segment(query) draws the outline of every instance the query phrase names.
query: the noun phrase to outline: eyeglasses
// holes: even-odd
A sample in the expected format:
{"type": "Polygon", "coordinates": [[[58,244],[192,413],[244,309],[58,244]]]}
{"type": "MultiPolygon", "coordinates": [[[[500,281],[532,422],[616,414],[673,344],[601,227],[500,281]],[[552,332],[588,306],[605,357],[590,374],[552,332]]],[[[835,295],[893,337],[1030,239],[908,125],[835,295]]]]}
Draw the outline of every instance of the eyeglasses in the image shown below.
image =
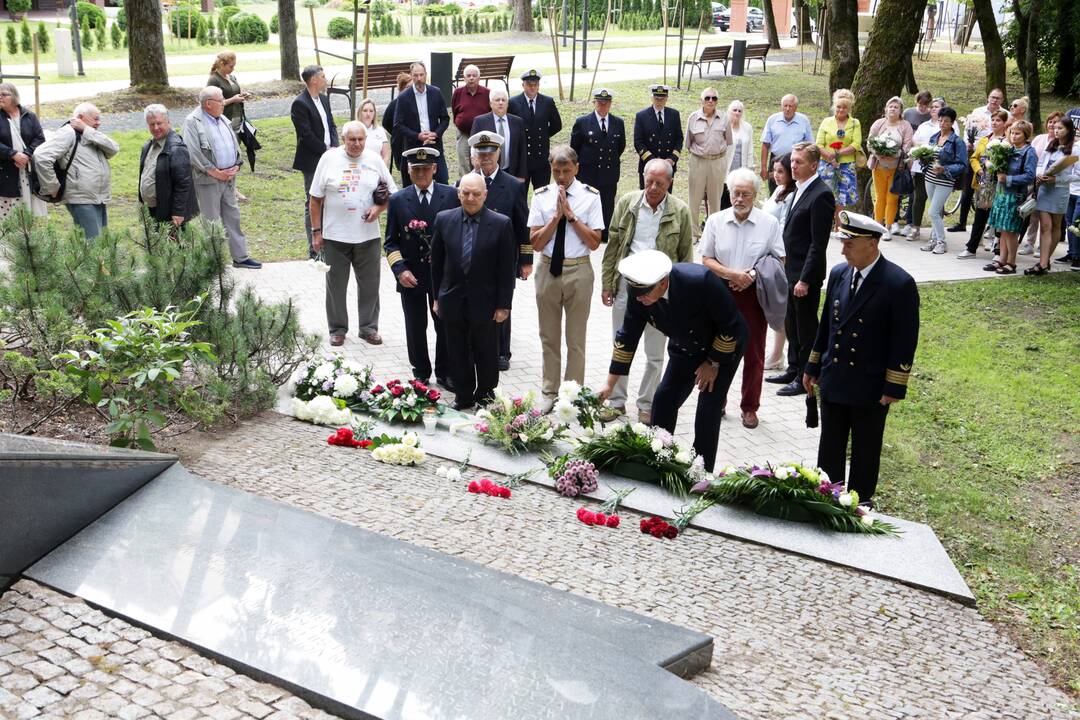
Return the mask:
{"type": "Polygon", "coordinates": [[[702,100],[705,101],[712,101],[714,102],[718,100],[718,96],[703,96],[702,100]]]}

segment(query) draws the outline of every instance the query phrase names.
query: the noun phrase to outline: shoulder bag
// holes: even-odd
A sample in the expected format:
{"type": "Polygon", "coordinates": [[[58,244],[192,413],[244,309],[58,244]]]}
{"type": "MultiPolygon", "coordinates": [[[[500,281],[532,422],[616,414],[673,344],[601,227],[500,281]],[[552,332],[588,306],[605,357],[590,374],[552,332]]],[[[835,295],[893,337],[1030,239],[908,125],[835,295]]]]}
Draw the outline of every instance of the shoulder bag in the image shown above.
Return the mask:
{"type": "Polygon", "coordinates": [[[36,171],[31,173],[31,178],[35,186],[33,189],[35,195],[45,202],[50,203],[58,203],[62,202],[66,191],[66,184],[68,171],[77,153],[77,150],[81,140],[81,132],[76,131],[74,144],[66,163],[62,165],[59,159],[53,162],[54,172],[58,180],[59,188],[55,197],[43,192],[40,186],[40,182],[37,178],[36,171]]]}
{"type": "Polygon", "coordinates": [[[915,188],[913,179],[909,168],[906,162],[905,154],[902,150],[898,158],[898,163],[890,188],[891,193],[899,196],[912,194],[915,188]]]}

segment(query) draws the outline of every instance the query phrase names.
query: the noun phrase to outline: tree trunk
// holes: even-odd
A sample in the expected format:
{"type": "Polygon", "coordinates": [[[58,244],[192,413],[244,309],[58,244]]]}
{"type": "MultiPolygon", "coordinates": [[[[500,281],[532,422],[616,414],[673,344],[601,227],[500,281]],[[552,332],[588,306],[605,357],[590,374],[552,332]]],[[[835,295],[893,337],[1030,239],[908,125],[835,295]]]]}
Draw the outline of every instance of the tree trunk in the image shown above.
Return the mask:
{"type": "Polygon", "coordinates": [[[776,20],[772,0],[763,0],[762,4],[765,21],[765,29],[770,48],[775,49],[779,49],[780,45],[776,20]]]}
{"type": "Polygon", "coordinates": [[[1004,91],[1006,85],[1006,61],[994,11],[993,0],[972,0],[979,27],[983,45],[986,71],[985,80],[987,94],[996,87],[1004,91]]]}
{"type": "Polygon", "coordinates": [[[798,44],[814,44],[813,29],[811,22],[812,16],[810,7],[806,4],[805,0],[796,0],[796,28],[799,33],[798,44]]]}
{"type": "Polygon", "coordinates": [[[1058,55],[1052,93],[1064,97],[1072,95],[1077,72],[1076,55],[1077,51],[1076,38],[1075,34],[1080,26],[1080,8],[1074,3],[1069,3],[1061,8],[1059,27],[1063,29],[1058,41],[1058,55]]]}
{"type": "Polygon", "coordinates": [[[297,40],[297,22],[295,10],[295,3],[291,0],[278,0],[279,42],[280,64],[280,76],[283,81],[293,81],[300,79],[300,73],[297,40]]]}
{"type": "Polygon", "coordinates": [[[821,56],[823,60],[830,61],[830,36],[829,19],[831,11],[831,7],[825,4],[822,11],[818,14],[818,22],[820,30],[820,34],[821,56]]]}
{"type": "Polygon", "coordinates": [[[863,57],[851,88],[855,96],[854,114],[862,124],[864,138],[873,122],[883,115],[885,105],[889,98],[900,95],[910,72],[912,54],[918,41],[920,22],[928,0],[879,0],[873,26],[870,33],[863,57]]]}
{"type": "MultiPolygon", "coordinates": [[[[830,65],[829,88],[830,93],[841,88],[851,88],[859,65],[858,28],[857,0],[832,0],[829,4],[829,29],[830,65]]],[[[875,17],[875,27],[879,20],[875,17]]],[[[915,0],[914,4],[918,4],[919,0],[915,0]]]]}
{"type": "Polygon", "coordinates": [[[129,0],[124,4],[128,24],[129,64],[130,83],[132,87],[142,90],[168,87],[168,78],[163,36],[161,8],[158,0],[129,0]]]}
{"type": "Polygon", "coordinates": [[[522,32],[533,32],[532,4],[531,0],[513,0],[512,6],[514,10],[514,14],[512,30],[522,32]]]}
{"type": "Polygon", "coordinates": [[[1037,21],[1045,0],[1029,0],[1028,9],[1025,20],[1026,30],[1026,52],[1027,59],[1024,75],[1025,93],[1029,98],[1028,119],[1035,128],[1042,128],[1040,100],[1041,86],[1037,56],[1038,36],[1037,21]]]}
{"type": "Polygon", "coordinates": [[[906,61],[906,87],[909,94],[914,95],[918,94],[919,90],[913,67],[912,55],[908,54],[906,61]]]}
{"type": "Polygon", "coordinates": [[[1027,16],[1022,12],[1020,0],[1013,0],[1014,21],[1017,23],[1017,38],[1015,48],[1015,57],[1017,64],[1019,73],[1023,79],[1026,75],[1027,55],[1027,49],[1028,45],[1027,40],[1029,24],[1027,16]]]}

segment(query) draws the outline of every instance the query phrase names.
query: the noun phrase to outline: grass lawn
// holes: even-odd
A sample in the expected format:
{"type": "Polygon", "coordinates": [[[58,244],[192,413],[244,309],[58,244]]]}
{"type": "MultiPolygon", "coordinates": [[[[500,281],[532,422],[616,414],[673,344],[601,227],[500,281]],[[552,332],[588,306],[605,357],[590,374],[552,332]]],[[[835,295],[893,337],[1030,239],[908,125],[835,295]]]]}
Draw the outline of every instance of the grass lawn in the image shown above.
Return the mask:
{"type": "MultiPolygon", "coordinates": [[[[1047,278],[923,285],[922,334],[909,401],[897,405],[888,424],[880,500],[886,512],[929,523],[941,538],[977,596],[981,612],[1013,636],[1025,651],[1041,660],[1058,685],[1080,694],[1080,397],[1076,361],[1080,347],[1080,273],[1057,273],[1047,278]]],[[[251,201],[242,206],[243,224],[253,256],[262,260],[301,259],[305,254],[301,176],[290,169],[295,139],[288,118],[258,121],[263,147],[254,176],[245,170],[238,185],[251,201]]],[[[694,94],[674,91],[669,104],[686,114],[697,107],[697,93],[710,84],[718,88],[724,105],[735,97],[743,101],[756,138],[766,117],[777,109],[780,95],[795,91],[815,127],[828,111],[827,77],[801,73],[797,66],[774,66],[768,73],[701,81],[694,79],[694,94]]],[[[939,54],[915,66],[919,83],[964,111],[984,103],[981,54],[939,54]]],[[[114,200],[109,212],[113,228],[134,224],[138,153],[146,132],[116,133],[123,150],[113,162],[114,200]]],[[[627,119],[648,103],[648,80],[613,84],[615,114],[627,119]]],[[[556,141],[566,141],[574,118],[590,109],[586,102],[560,102],[565,128],[556,141]]],[[[631,150],[623,156],[622,191],[636,189],[636,157],[631,150]]],[[[1074,105],[1065,99],[1043,95],[1044,112],[1074,105]]],[[[452,130],[446,144],[451,169],[457,166],[452,130]]],[[[676,177],[675,194],[686,197],[685,173],[676,177]]],[[[1008,89],[1009,98],[1021,94],[1014,76],[1008,89]]],[[[54,213],[55,223],[70,225],[66,213],[54,213]]],[[[545,80],[545,93],[558,95],[553,81],[545,80]]],[[[577,94],[585,95],[587,77],[577,94]]]]}

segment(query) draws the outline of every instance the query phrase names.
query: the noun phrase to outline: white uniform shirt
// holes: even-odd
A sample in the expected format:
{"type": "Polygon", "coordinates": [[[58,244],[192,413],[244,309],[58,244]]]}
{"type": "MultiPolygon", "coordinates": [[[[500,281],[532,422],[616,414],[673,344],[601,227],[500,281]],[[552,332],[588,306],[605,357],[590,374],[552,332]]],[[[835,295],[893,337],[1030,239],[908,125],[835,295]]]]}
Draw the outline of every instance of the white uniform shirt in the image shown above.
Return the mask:
{"type": "Polygon", "coordinates": [[[322,231],[324,238],[338,242],[358,244],[378,239],[380,235],[379,221],[367,222],[363,220],[364,213],[373,205],[372,194],[381,179],[387,183],[390,193],[397,192],[397,187],[387,167],[379,155],[366,149],[359,158],[351,158],[346,154],[344,146],[329,149],[321,158],[311,183],[310,196],[324,198],[322,231]]]}
{"type": "MultiPolygon", "coordinates": [[[[591,229],[604,230],[600,195],[575,179],[566,191],[570,207],[579,222],[591,229]]],[[[545,226],[555,214],[558,200],[558,185],[553,183],[534,193],[528,221],[530,229],[545,226]]],[[[576,233],[576,224],[567,223],[565,241],[565,259],[589,256],[589,249],[576,233]]],[[[554,247],[555,233],[542,250],[543,255],[551,257],[554,247]]]]}
{"type": "Polygon", "coordinates": [[[759,259],[770,253],[780,259],[786,255],[781,236],[779,223],[775,217],[757,208],[753,208],[746,220],[740,223],[736,220],[733,207],[709,216],[702,236],[700,250],[702,257],[712,257],[726,267],[741,271],[751,269],[759,259]]]}

